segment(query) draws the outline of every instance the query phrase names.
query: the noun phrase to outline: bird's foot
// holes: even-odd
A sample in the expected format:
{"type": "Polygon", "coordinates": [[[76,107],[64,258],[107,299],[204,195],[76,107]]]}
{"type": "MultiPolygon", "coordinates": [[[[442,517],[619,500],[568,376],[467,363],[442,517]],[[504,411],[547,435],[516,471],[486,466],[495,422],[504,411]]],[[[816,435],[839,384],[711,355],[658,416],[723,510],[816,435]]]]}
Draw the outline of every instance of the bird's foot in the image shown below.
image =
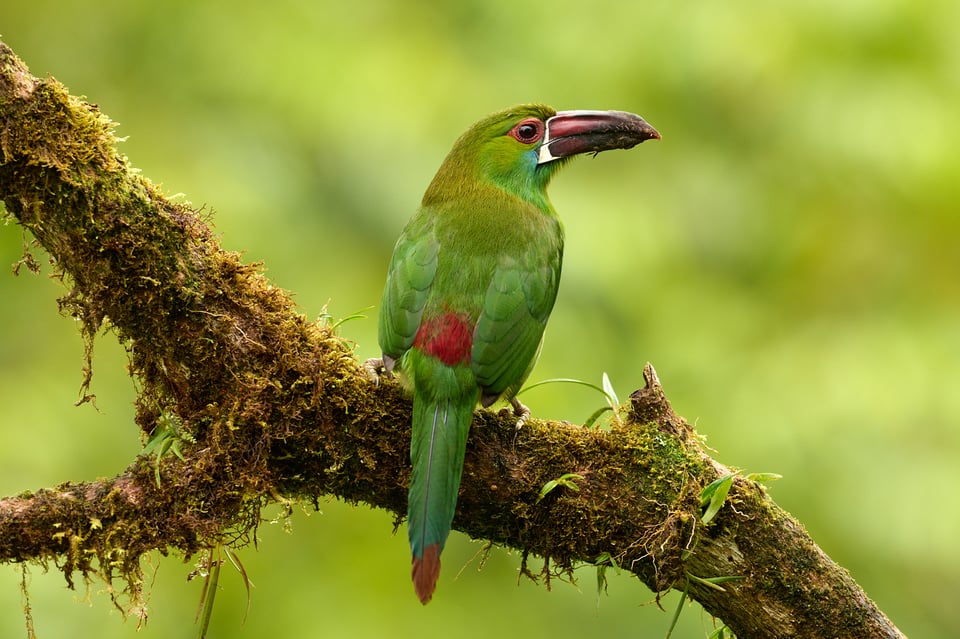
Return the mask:
{"type": "Polygon", "coordinates": [[[510,400],[514,414],[517,418],[516,427],[517,430],[521,429],[526,422],[531,416],[531,412],[529,408],[523,404],[515,397],[510,400]]]}
{"type": "Polygon", "coordinates": [[[362,366],[368,378],[378,387],[383,376],[390,377],[391,373],[385,364],[383,358],[370,358],[365,360],[362,366]]]}

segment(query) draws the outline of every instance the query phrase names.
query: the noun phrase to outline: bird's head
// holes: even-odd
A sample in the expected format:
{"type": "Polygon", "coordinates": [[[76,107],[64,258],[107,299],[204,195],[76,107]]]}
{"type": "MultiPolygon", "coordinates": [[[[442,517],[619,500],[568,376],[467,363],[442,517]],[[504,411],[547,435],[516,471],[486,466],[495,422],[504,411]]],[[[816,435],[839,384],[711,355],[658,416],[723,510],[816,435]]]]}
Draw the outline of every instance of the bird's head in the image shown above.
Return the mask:
{"type": "Polygon", "coordinates": [[[476,123],[457,140],[426,194],[424,204],[432,197],[450,196],[450,188],[458,190],[489,182],[521,198],[538,203],[543,200],[546,187],[556,170],[569,159],[577,155],[615,149],[628,149],[648,139],[660,139],[659,133],[636,114],[619,111],[574,110],[558,112],[546,105],[519,105],[490,115],[476,123]]]}

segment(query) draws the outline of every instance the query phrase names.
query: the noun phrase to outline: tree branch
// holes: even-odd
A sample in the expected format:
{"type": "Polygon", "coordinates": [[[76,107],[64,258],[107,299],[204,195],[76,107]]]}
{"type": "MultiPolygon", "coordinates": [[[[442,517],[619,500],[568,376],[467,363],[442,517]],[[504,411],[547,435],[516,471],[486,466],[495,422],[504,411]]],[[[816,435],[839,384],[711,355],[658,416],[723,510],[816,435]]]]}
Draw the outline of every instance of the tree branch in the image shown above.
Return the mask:
{"type": "MultiPolygon", "coordinates": [[[[197,211],[168,200],[117,153],[110,120],[51,79],[35,79],[7,46],[0,41],[0,195],[7,209],[50,255],[55,268],[73,284],[61,307],[82,321],[87,342],[107,324],[128,348],[131,372],[139,382],[136,423],[147,435],[159,427],[181,440],[185,460],[164,456],[157,484],[153,457],[139,457],[119,476],[105,481],[64,485],[0,500],[0,562],[54,561],[72,584],[74,573],[124,579],[134,598],[141,586],[140,558],[151,550],[192,554],[218,543],[241,543],[260,521],[260,508],[273,498],[315,499],[330,494],[404,514],[408,468],[410,406],[396,383],[372,384],[333,327],[298,316],[289,297],[236,255],[222,250],[197,211]]],[[[469,535],[545,557],[545,572],[570,571],[577,563],[613,559],[656,592],[682,588],[741,637],[902,637],[846,572],[823,553],[793,518],[776,506],[759,485],[738,475],[722,508],[710,524],[702,523],[700,497],[703,487],[730,471],[706,455],[692,427],[673,412],[650,365],[643,371],[647,384],[620,410],[624,423],[606,431],[534,419],[518,432],[509,417],[478,410],[471,430],[455,527],[469,535]],[[565,473],[578,473],[577,491],[559,487],[540,500],[540,487],[565,473]],[[718,589],[690,577],[739,576],[718,589]]]]}

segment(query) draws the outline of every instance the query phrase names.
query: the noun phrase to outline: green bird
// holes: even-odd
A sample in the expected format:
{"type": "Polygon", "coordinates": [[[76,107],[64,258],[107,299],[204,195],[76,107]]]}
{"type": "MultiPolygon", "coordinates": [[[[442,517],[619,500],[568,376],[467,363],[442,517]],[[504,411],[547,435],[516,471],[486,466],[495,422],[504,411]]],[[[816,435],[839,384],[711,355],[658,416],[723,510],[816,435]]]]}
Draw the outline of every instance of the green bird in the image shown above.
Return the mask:
{"type": "Polygon", "coordinates": [[[413,406],[410,479],[407,516],[412,559],[412,581],[423,605],[431,600],[440,572],[440,556],[454,518],[469,427],[477,402],[486,408],[499,399],[510,400],[521,424],[530,412],[514,397],[537,360],[546,323],[558,291],[564,240],[561,223],[545,191],[558,168],[575,155],[629,147],[661,135],[637,115],[618,111],[562,111],[541,105],[523,105],[494,113],[474,124],[457,141],[427,189],[420,207],[397,240],[389,267],[379,319],[379,342],[383,358],[370,360],[367,367],[373,375],[399,370],[413,390],[413,406]]]}

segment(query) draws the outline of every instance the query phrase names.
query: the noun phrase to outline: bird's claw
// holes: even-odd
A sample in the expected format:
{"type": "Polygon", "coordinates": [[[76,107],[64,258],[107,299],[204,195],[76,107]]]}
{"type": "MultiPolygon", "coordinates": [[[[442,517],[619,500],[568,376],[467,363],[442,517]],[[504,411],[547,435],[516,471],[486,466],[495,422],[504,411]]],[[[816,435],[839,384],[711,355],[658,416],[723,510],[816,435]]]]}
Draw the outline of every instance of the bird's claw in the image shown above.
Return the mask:
{"type": "Polygon", "coordinates": [[[368,378],[373,382],[375,386],[379,386],[381,377],[382,377],[381,370],[384,374],[389,375],[389,373],[386,369],[382,358],[370,358],[365,360],[362,366],[368,378]]]}
{"type": "Polygon", "coordinates": [[[517,417],[516,428],[518,430],[522,428],[523,426],[531,416],[531,412],[529,408],[523,404],[515,397],[510,400],[510,402],[513,408],[514,415],[517,417]]]}

